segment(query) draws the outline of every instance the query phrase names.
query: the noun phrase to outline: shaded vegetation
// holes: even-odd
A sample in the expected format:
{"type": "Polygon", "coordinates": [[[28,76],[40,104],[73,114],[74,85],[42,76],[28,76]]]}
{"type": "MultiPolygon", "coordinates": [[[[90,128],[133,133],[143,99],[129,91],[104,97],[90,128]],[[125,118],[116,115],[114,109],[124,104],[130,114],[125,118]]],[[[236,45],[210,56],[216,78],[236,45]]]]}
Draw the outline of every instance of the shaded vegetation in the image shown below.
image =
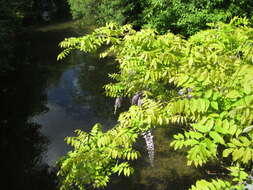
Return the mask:
{"type": "Polygon", "coordinates": [[[153,28],[160,33],[164,33],[169,30],[176,34],[180,34],[188,37],[200,30],[207,28],[205,23],[208,23],[220,21],[227,22],[235,16],[245,17],[252,20],[253,16],[253,2],[250,0],[243,0],[239,1],[233,0],[216,0],[212,1],[208,0],[199,1],[177,0],[136,0],[138,1],[104,0],[95,1],[87,0],[68,0],[73,18],[78,19],[85,24],[95,23],[99,26],[105,25],[105,23],[111,22],[115,22],[121,25],[129,23],[133,25],[135,29],[146,28],[153,28]]]}
{"type": "MultiPolygon", "coordinates": [[[[14,0],[6,1],[0,0],[0,43],[2,44],[0,50],[0,76],[4,75],[5,76],[11,72],[15,70],[20,69],[25,65],[29,63],[27,57],[28,53],[24,53],[24,51],[19,51],[25,48],[29,43],[30,40],[24,40],[23,36],[26,29],[25,27],[33,24],[37,24],[43,22],[41,15],[44,10],[41,5],[42,1],[28,0],[14,0]]],[[[55,16],[55,20],[57,17],[65,18],[68,13],[68,8],[66,2],[62,0],[58,0],[54,2],[58,7],[58,11],[55,16]]],[[[25,34],[29,36],[31,34],[25,34]]]]}

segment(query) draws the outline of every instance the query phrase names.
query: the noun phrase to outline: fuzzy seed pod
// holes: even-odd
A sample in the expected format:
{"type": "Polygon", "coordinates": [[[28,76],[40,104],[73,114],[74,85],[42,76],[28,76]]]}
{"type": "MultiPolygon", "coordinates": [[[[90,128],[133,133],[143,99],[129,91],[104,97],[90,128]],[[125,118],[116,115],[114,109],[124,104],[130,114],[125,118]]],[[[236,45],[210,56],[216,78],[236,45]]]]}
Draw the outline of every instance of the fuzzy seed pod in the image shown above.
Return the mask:
{"type": "Polygon", "coordinates": [[[116,114],[117,109],[121,107],[122,106],[123,98],[121,97],[117,97],[115,101],[114,108],[114,114],[116,114]]]}
{"type": "Polygon", "coordinates": [[[142,94],[143,93],[139,92],[137,93],[132,97],[131,104],[133,105],[137,105],[138,103],[138,101],[142,94]]]}

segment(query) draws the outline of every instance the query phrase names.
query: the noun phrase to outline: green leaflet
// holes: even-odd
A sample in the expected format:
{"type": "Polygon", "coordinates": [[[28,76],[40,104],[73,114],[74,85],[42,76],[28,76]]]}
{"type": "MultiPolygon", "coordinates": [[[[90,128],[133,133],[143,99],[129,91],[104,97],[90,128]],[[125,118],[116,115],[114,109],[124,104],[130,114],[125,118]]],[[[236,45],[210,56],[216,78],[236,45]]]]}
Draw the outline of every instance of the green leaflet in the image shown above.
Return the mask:
{"type": "Polygon", "coordinates": [[[225,149],[222,154],[223,157],[228,157],[233,151],[233,149],[229,148],[227,149],[225,149]]]}
{"type": "Polygon", "coordinates": [[[215,110],[219,110],[218,103],[214,101],[211,102],[211,107],[215,109],[215,110]]]}
{"type": "Polygon", "coordinates": [[[215,179],[215,181],[213,178],[211,182],[209,182],[205,180],[200,180],[196,182],[196,185],[192,185],[190,189],[191,190],[229,190],[232,185],[233,184],[231,184],[227,181],[220,180],[215,179]]]}
{"type": "Polygon", "coordinates": [[[213,92],[212,89],[210,89],[206,91],[204,95],[205,98],[208,99],[211,97],[213,92]]]}
{"type": "Polygon", "coordinates": [[[214,131],[211,131],[209,134],[211,138],[212,136],[212,139],[216,142],[221,144],[225,144],[225,142],[222,136],[218,133],[214,131]]]}
{"type": "Polygon", "coordinates": [[[198,124],[192,124],[193,128],[199,131],[199,132],[206,133],[210,131],[211,129],[206,126],[198,124]]]}
{"type": "Polygon", "coordinates": [[[214,120],[212,119],[207,120],[205,123],[201,124],[203,123],[200,123],[192,124],[193,128],[198,130],[199,132],[206,133],[210,131],[213,127],[214,125],[214,120]]]}
{"type": "Polygon", "coordinates": [[[236,98],[241,97],[241,95],[238,91],[234,90],[230,91],[226,96],[228,98],[236,98]]]}
{"type": "Polygon", "coordinates": [[[227,129],[220,126],[215,126],[214,129],[216,131],[219,133],[224,134],[224,135],[229,133],[229,131],[227,129]]]}

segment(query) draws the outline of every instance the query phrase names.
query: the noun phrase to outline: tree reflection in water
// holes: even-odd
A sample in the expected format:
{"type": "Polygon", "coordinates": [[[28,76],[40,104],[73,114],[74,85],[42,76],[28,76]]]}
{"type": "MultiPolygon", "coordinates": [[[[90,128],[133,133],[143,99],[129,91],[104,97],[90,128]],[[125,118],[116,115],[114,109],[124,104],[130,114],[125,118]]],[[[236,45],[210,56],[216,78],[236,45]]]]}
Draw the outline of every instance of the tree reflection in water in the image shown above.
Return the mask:
{"type": "Polygon", "coordinates": [[[9,190],[23,189],[30,190],[49,190],[56,189],[55,172],[42,162],[43,153],[46,151],[48,143],[47,138],[40,133],[40,126],[29,119],[36,114],[47,111],[45,105],[46,101],[45,86],[45,74],[43,77],[43,71],[36,68],[36,66],[30,67],[29,69],[25,69],[19,72],[14,72],[9,74],[8,77],[1,78],[1,84],[0,99],[1,103],[0,128],[0,154],[3,160],[1,169],[3,176],[1,179],[1,186],[6,188],[9,190]]]}
{"type": "Polygon", "coordinates": [[[71,60],[76,63],[80,63],[80,69],[78,79],[76,82],[79,87],[80,91],[86,93],[78,93],[78,96],[75,97],[76,102],[85,107],[91,108],[98,117],[100,119],[96,122],[104,123],[103,124],[111,127],[114,122],[111,118],[115,117],[113,113],[114,111],[114,99],[111,98],[105,95],[104,85],[110,83],[111,79],[108,76],[109,73],[113,73],[117,69],[112,59],[108,58],[104,59],[99,59],[97,53],[91,54],[86,55],[80,54],[81,55],[76,54],[74,60],[71,60]],[[111,121],[107,123],[109,124],[105,124],[105,121],[111,121]]]}
{"type": "Polygon", "coordinates": [[[170,146],[172,139],[172,134],[176,133],[177,129],[172,126],[167,127],[163,128],[158,128],[152,131],[154,136],[155,152],[154,165],[151,167],[150,163],[147,150],[145,148],[145,141],[141,137],[135,147],[141,152],[142,156],[140,159],[133,163],[135,170],[134,175],[128,178],[115,176],[108,186],[107,190],[113,190],[117,189],[126,190],[175,190],[185,190],[189,189],[190,185],[194,182],[199,178],[203,178],[204,174],[203,170],[199,170],[193,167],[186,166],[186,154],[185,150],[181,151],[174,151],[170,146]]]}

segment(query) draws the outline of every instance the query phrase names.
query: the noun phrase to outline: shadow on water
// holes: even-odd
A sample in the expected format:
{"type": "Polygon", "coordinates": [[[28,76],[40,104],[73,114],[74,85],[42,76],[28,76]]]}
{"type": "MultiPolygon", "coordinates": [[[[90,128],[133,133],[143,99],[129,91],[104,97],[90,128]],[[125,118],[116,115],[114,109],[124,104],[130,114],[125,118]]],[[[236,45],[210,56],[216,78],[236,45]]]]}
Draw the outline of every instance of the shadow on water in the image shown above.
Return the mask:
{"type": "MultiPolygon", "coordinates": [[[[4,158],[3,171],[5,176],[3,181],[8,185],[8,189],[45,190],[56,189],[57,181],[53,167],[56,161],[70,149],[63,140],[67,136],[72,136],[75,129],[89,131],[95,123],[100,122],[108,129],[114,125],[116,118],[113,114],[113,99],[106,97],[103,88],[104,84],[109,82],[107,75],[115,70],[111,59],[99,59],[96,54],[84,55],[77,51],[63,62],[57,62],[56,57],[59,52],[58,43],[66,37],[75,35],[74,30],[71,26],[72,22],[33,29],[26,34],[25,40],[30,42],[27,54],[28,60],[32,63],[11,74],[1,82],[0,98],[1,102],[0,128],[1,132],[0,137],[1,154],[4,158]]],[[[175,152],[169,146],[174,129],[167,129],[162,128],[154,130],[156,154],[154,168],[149,165],[144,143],[142,138],[137,146],[144,156],[134,163],[136,170],[135,174],[128,178],[114,176],[112,181],[106,189],[111,190],[121,189],[126,190],[184,190],[204,173],[186,165],[185,151],[175,152]]]]}
{"type": "Polygon", "coordinates": [[[1,81],[1,88],[0,99],[1,103],[0,126],[0,147],[1,145],[0,154],[4,161],[1,168],[4,177],[1,178],[2,186],[11,190],[22,189],[35,189],[39,190],[46,189],[55,189],[54,173],[50,172],[48,165],[42,162],[43,153],[47,150],[48,140],[40,131],[41,125],[31,121],[30,118],[34,115],[44,112],[48,110],[46,106],[47,97],[44,91],[45,85],[43,75],[35,66],[30,66],[26,68],[25,67],[20,71],[13,72],[2,80],[1,81]]]}
{"type": "MultiPolygon", "coordinates": [[[[56,189],[57,183],[54,169],[44,162],[43,158],[47,150],[51,140],[40,131],[44,127],[37,122],[33,121],[33,117],[39,114],[45,113],[49,111],[47,104],[48,99],[46,90],[49,84],[56,82],[66,68],[66,66],[62,66],[58,68],[55,63],[56,59],[55,57],[59,50],[56,45],[71,32],[67,31],[59,32],[58,30],[56,33],[28,32],[22,36],[21,44],[17,44],[15,55],[16,58],[15,63],[16,69],[11,71],[3,76],[1,76],[0,85],[0,99],[1,103],[0,126],[0,154],[3,160],[1,169],[3,176],[1,179],[2,187],[11,190],[22,189],[31,190],[50,190],[56,189]],[[47,67],[51,60],[53,63],[51,68],[47,67]]],[[[13,60],[10,64],[14,65],[13,60]]]]}

